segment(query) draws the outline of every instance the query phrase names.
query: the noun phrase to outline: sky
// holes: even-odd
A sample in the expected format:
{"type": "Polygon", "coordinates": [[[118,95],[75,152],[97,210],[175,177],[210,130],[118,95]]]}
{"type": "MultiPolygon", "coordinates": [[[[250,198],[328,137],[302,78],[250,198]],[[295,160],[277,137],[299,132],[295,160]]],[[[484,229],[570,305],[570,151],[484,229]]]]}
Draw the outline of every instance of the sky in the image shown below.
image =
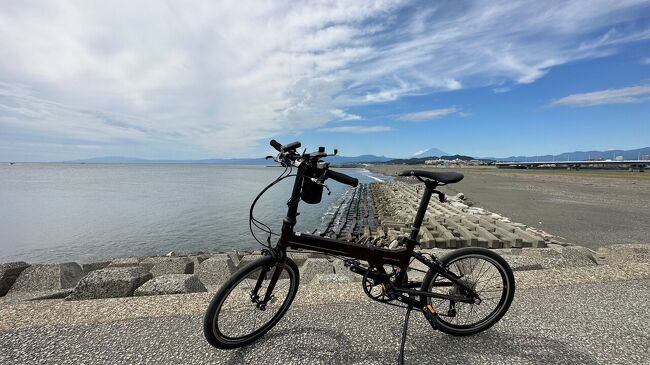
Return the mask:
{"type": "Polygon", "coordinates": [[[99,1],[0,1],[0,161],[60,161],[105,156],[124,156],[154,159],[195,159],[263,156],[271,151],[268,142],[272,137],[284,143],[298,140],[311,151],[321,145],[347,156],[370,154],[407,158],[428,147],[477,157],[548,154],[579,150],[631,149],[650,146],[650,1],[621,0],[615,1],[361,1],[99,1]]]}

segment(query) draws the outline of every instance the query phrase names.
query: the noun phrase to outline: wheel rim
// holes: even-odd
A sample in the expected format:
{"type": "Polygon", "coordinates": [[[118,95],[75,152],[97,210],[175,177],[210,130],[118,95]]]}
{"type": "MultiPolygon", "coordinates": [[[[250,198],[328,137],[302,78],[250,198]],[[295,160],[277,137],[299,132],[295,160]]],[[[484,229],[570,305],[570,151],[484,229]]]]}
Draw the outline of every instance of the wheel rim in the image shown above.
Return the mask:
{"type": "MultiPolygon", "coordinates": [[[[452,317],[445,316],[451,307],[451,302],[443,299],[429,298],[428,303],[432,305],[439,314],[438,321],[445,325],[459,329],[470,329],[489,322],[498,315],[508,295],[510,284],[504,267],[495,260],[489,257],[480,255],[464,255],[450,261],[447,266],[454,274],[463,276],[462,280],[471,287],[480,296],[481,304],[455,302],[456,315],[452,317]]],[[[436,274],[428,291],[435,293],[446,294],[463,294],[457,285],[437,287],[432,283],[450,283],[450,281],[436,274]]]]}
{"type": "MultiPolygon", "coordinates": [[[[217,336],[228,342],[240,341],[256,335],[272,326],[281,312],[293,289],[292,281],[296,279],[286,264],[272,292],[273,299],[267,303],[265,310],[259,309],[252,299],[251,294],[262,271],[264,266],[257,267],[239,280],[226,294],[220,304],[213,322],[213,328],[217,336]]],[[[266,273],[258,292],[259,299],[263,299],[274,271],[277,268],[273,267],[266,273]]]]}

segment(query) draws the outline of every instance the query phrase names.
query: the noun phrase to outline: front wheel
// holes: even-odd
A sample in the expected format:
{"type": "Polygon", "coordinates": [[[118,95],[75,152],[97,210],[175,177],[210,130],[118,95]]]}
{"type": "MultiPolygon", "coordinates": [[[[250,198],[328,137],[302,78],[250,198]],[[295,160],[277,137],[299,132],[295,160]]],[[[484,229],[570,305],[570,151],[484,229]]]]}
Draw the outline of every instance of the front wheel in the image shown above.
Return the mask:
{"type": "MultiPolygon", "coordinates": [[[[464,284],[474,290],[481,299],[481,303],[466,303],[428,297],[421,297],[422,302],[431,305],[435,310],[437,314],[434,318],[432,324],[435,328],[452,335],[459,336],[473,335],[489,328],[500,320],[505,314],[513,301],[515,289],[515,279],[511,268],[503,258],[494,252],[484,248],[462,248],[452,252],[441,259],[442,266],[457,275],[464,284]]],[[[466,290],[459,286],[454,284],[434,271],[430,269],[425,277],[420,290],[434,293],[454,295],[464,295],[466,290]]]]}
{"type": "Polygon", "coordinates": [[[277,265],[277,261],[270,256],[265,256],[239,269],[218,291],[211,302],[204,317],[204,334],[207,340],[212,346],[223,349],[232,349],[247,345],[258,339],[271,329],[284,315],[290,306],[297,292],[299,279],[299,272],[296,263],[288,258],[281,269],[277,265]],[[260,305],[260,301],[264,299],[272,277],[274,273],[278,269],[282,270],[272,293],[271,299],[264,305],[260,305]]]}

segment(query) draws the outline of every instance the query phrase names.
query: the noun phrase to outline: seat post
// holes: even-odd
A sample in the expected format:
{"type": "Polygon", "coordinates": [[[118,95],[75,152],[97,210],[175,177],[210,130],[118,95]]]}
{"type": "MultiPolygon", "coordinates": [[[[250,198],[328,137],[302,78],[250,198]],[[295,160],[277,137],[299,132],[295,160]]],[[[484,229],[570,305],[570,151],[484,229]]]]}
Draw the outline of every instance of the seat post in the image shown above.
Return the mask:
{"type": "Polygon", "coordinates": [[[412,227],[410,238],[412,241],[416,241],[419,233],[420,228],[424,218],[433,191],[437,185],[434,182],[428,181],[425,184],[424,194],[423,195],[414,221],[412,227]]]}

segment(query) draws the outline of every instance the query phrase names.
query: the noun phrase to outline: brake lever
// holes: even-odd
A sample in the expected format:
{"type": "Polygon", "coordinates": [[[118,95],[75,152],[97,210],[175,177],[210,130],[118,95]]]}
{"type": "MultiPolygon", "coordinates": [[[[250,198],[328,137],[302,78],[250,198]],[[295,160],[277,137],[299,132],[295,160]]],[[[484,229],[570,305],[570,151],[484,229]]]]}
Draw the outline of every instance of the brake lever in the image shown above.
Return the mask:
{"type": "Polygon", "coordinates": [[[274,156],[268,155],[270,156],[266,156],[265,158],[266,160],[270,159],[274,159],[274,156]]]}

